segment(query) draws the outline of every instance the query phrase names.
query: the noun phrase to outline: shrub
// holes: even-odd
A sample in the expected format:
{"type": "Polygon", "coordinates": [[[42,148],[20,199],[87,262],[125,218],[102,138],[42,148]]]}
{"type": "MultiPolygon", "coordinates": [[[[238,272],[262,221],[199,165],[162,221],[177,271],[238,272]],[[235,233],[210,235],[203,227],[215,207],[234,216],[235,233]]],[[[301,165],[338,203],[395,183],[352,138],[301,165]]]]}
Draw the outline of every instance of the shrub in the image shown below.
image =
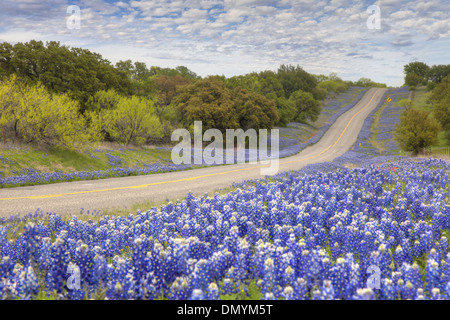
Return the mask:
{"type": "Polygon", "coordinates": [[[399,125],[396,126],[395,137],[402,149],[406,151],[410,151],[414,154],[417,154],[425,148],[434,145],[438,144],[438,135],[441,127],[437,120],[429,116],[428,112],[424,110],[412,109],[407,110],[402,113],[399,125]]]}

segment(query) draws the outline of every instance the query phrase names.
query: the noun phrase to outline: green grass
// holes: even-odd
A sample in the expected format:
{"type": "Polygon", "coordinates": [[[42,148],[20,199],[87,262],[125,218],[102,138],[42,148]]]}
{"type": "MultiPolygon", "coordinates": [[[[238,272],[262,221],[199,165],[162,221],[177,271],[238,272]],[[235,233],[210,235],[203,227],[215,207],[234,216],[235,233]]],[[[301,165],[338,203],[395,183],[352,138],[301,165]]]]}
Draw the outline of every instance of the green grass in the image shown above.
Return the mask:
{"type": "Polygon", "coordinates": [[[374,116],[374,120],[371,127],[371,133],[372,133],[370,138],[369,141],[378,151],[380,155],[384,153],[385,150],[384,146],[382,142],[377,140],[377,138],[379,131],[379,125],[381,117],[388,104],[386,102],[375,112],[374,116]]]}
{"type": "Polygon", "coordinates": [[[13,176],[25,170],[34,169],[44,173],[60,171],[66,172],[107,170],[115,167],[109,163],[108,153],[121,159],[120,167],[138,167],[144,164],[150,164],[155,163],[166,164],[170,161],[171,155],[169,150],[150,148],[128,148],[128,149],[111,146],[108,148],[95,148],[92,146],[85,147],[81,150],[71,150],[56,148],[51,148],[45,149],[29,145],[12,145],[7,146],[0,144],[0,172],[4,177],[13,176]]]}
{"type": "Polygon", "coordinates": [[[429,112],[432,112],[432,108],[431,104],[427,103],[427,100],[426,95],[427,91],[426,87],[418,87],[414,92],[413,99],[412,99],[414,107],[415,108],[421,110],[425,110],[429,112]]]}
{"type": "Polygon", "coordinates": [[[260,289],[257,286],[255,281],[250,281],[248,285],[247,286],[247,292],[245,292],[244,287],[245,286],[241,284],[241,286],[236,294],[222,295],[218,298],[221,300],[260,300],[263,298],[263,294],[262,294],[260,289]]]}

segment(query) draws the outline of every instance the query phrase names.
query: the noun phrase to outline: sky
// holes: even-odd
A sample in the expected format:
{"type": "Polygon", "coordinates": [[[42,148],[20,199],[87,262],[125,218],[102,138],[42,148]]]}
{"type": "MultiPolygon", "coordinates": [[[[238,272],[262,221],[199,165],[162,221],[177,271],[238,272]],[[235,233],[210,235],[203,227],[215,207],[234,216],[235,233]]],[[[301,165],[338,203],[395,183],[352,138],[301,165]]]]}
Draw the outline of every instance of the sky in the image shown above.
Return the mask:
{"type": "Polygon", "coordinates": [[[98,0],[1,0],[0,5],[0,42],[26,42],[31,40],[58,41],[67,46],[84,48],[100,54],[114,64],[121,60],[142,61],[149,66],[172,67],[183,65],[201,76],[214,75],[224,75],[228,77],[267,70],[276,71],[281,64],[298,65],[310,73],[327,75],[335,71],[342,79],[355,81],[363,77],[392,86],[403,86],[403,65],[413,61],[422,61],[429,65],[450,63],[450,0],[415,1],[401,0],[356,1],[342,0],[202,0],[146,1],[142,0],[120,1],[98,0]]]}

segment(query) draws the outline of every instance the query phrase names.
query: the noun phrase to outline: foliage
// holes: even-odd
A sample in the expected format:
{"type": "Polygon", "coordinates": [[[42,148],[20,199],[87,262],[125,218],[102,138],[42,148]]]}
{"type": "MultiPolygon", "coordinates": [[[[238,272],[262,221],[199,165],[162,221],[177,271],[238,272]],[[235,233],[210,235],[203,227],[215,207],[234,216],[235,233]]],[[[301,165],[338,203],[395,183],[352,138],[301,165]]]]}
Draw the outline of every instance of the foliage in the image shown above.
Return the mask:
{"type": "Polygon", "coordinates": [[[440,123],[443,129],[450,135],[450,75],[448,75],[438,84],[436,86],[433,90],[430,95],[430,99],[432,103],[433,107],[433,112],[436,118],[440,123]]]}
{"type": "Polygon", "coordinates": [[[110,110],[116,108],[119,101],[122,95],[118,94],[113,88],[109,90],[105,91],[104,90],[96,92],[93,96],[89,98],[86,109],[92,111],[99,112],[102,110],[110,110]]]}
{"type": "Polygon", "coordinates": [[[274,125],[279,119],[274,101],[269,100],[262,95],[238,87],[237,89],[233,91],[233,99],[235,106],[235,111],[238,117],[239,127],[245,131],[252,128],[258,131],[260,129],[272,129],[274,125]]]}
{"type": "Polygon", "coordinates": [[[285,126],[289,123],[293,121],[294,121],[294,117],[297,110],[292,102],[284,97],[280,97],[275,99],[279,120],[277,124],[280,126],[285,126]]]}
{"type": "Polygon", "coordinates": [[[115,89],[118,93],[128,95],[132,93],[132,87],[126,73],[115,68],[98,54],[85,49],[61,46],[59,42],[51,41],[44,45],[42,41],[31,40],[30,42],[12,45],[6,42],[0,44],[0,73],[8,77],[14,73],[29,84],[35,84],[39,81],[52,93],[66,93],[70,97],[80,103],[80,111],[84,112],[86,101],[99,90],[115,89]]]}
{"type": "MultiPolygon", "coordinates": [[[[430,69],[428,65],[422,62],[421,62],[415,61],[417,62],[412,62],[404,66],[405,82],[406,83],[407,83],[406,78],[409,74],[414,74],[421,80],[418,82],[422,83],[426,84],[426,83],[428,79],[428,74],[430,69]]],[[[416,84],[411,84],[414,85],[416,84]]]]}
{"type": "Polygon", "coordinates": [[[398,106],[402,107],[406,110],[410,109],[410,108],[412,105],[412,101],[408,99],[403,99],[399,100],[397,104],[398,104],[398,106]]]}
{"type": "Polygon", "coordinates": [[[405,85],[410,86],[416,86],[422,83],[424,79],[415,73],[411,72],[407,74],[406,73],[405,80],[405,85]]]}
{"type": "Polygon", "coordinates": [[[450,75],[450,64],[448,65],[433,65],[429,70],[428,75],[428,79],[431,81],[435,83],[440,83],[443,79],[449,75],[450,75]]]}
{"type": "MultiPolygon", "coordinates": [[[[278,117],[277,125],[283,126],[295,119],[300,107],[293,102],[295,98],[289,99],[295,91],[300,90],[310,94],[316,102],[310,102],[314,105],[318,105],[318,100],[324,100],[328,93],[326,85],[318,86],[316,76],[310,74],[305,71],[299,66],[285,65],[281,65],[276,73],[268,70],[258,73],[254,72],[249,74],[232,77],[225,80],[226,86],[233,90],[239,87],[258,93],[275,102],[278,117]]],[[[302,112],[304,121],[315,118],[315,108],[304,108],[302,112]],[[311,114],[306,114],[311,111],[311,114]]],[[[344,85],[334,92],[338,92],[348,89],[348,85],[344,85]]],[[[343,81],[335,77],[333,81],[343,81]]],[[[336,83],[336,88],[340,85],[336,83]]]]}
{"type": "Polygon", "coordinates": [[[86,120],[79,112],[79,104],[71,99],[65,94],[56,94],[50,95],[43,85],[39,84],[31,86],[27,86],[20,83],[14,75],[8,80],[3,82],[0,86],[0,124],[4,126],[7,130],[14,132],[16,137],[26,142],[42,143],[51,146],[59,146],[71,148],[81,143],[98,138],[98,134],[94,127],[87,130],[86,120]]]}
{"type": "Polygon", "coordinates": [[[402,113],[399,125],[396,128],[395,137],[402,149],[406,151],[410,151],[414,154],[417,154],[425,148],[434,145],[438,144],[438,135],[441,127],[435,118],[429,116],[428,112],[424,110],[419,110],[412,108],[402,113]]]}
{"type": "Polygon", "coordinates": [[[0,125],[4,128],[9,132],[13,132],[17,137],[18,133],[17,125],[19,116],[18,114],[21,101],[23,96],[22,92],[23,88],[23,84],[14,75],[0,83],[0,125]]]}
{"type": "Polygon", "coordinates": [[[214,77],[209,77],[197,81],[193,84],[182,87],[176,97],[172,100],[177,110],[179,123],[188,128],[193,125],[194,121],[203,121],[203,130],[207,130],[213,128],[220,129],[223,133],[227,129],[235,129],[239,127],[238,119],[232,97],[232,91],[226,88],[224,82],[214,77]]]}
{"type": "Polygon", "coordinates": [[[127,146],[131,143],[138,145],[145,143],[148,138],[155,137],[161,137],[163,132],[163,128],[159,120],[154,106],[154,102],[148,99],[133,96],[131,97],[122,97],[119,100],[115,109],[107,110],[101,115],[104,123],[104,130],[114,139],[127,146]]]}
{"type": "Polygon", "coordinates": [[[387,87],[386,84],[380,83],[375,82],[368,78],[363,78],[365,77],[361,78],[357,81],[353,83],[354,86],[367,87],[376,87],[385,88],[387,87]]]}
{"type": "MultiPolygon", "coordinates": [[[[159,89],[159,93],[163,92],[167,95],[167,91],[173,91],[172,88],[174,85],[185,84],[200,78],[196,73],[183,66],[179,66],[173,69],[171,68],[163,68],[155,66],[148,68],[146,64],[142,62],[133,62],[130,60],[121,61],[116,63],[116,68],[126,73],[131,81],[135,94],[142,96],[153,96],[159,89]]],[[[164,104],[167,105],[171,102],[167,102],[167,97],[163,97],[164,104]]]]}
{"type": "Polygon", "coordinates": [[[154,78],[154,80],[157,90],[159,98],[158,101],[163,106],[167,106],[171,103],[173,98],[177,95],[177,87],[183,86],[192,83],[187,79],[180,75],[172,76],[163,75],[158,77],[154,78]]]}
{"type": "Polygon", "coordinates": [[[430,67],[426,63],[422,62],[413,62],[404,66],[405,80],[406,85],[416,86],[420,84],[430,86],[429,89],[433,89],[433,84],[437,84],[441,82],[447,75],[450,75],[450,65],[434,65],[430,67]],[[430,85],[431,81],[432,85],[430,85]]]}
{"type": "Polygon", "coordinates": [[[306,121],[316,121],[321,111],[320,103],[316,100],[314,98],[312,94],[308,92],[305,92],[301,90],[297,90],[290,95],[289,101],[294,107],[295,111],[293,119],[295,121],[303,122],[306,121]]]}
{"type": "Polygon", "coordinates": [[[283,87],[286,97],[289,98],[291,94],[298,90],[303,90],[301,91],[312,93],[314,88],[317,86],[317,81],[315,77],[304,70],[299,66],[285,65],[281,65],[278,69],[277,76],[281,83],[283,87]]]}
{"type": "Polygon", "coordinates": [[[233,90],[226,87],[224,82],[220,78],[214,77],[207,78],[198,80],[192,84],[185,86],[179,88],[179,92],[172,101],[178,112],[178,119],[180,123],[186,127],[191,127],[195,121],[203,121],[203,130],[207,130],[213,128],[220,129],[224,134],[226,129],[234,129],[241,128],[245,130],[249,128],[259,129],[262,128],[271,129],[278,118],[274,103],[258,93],[252,92],[241,87],[237,87],[233,90]]]}

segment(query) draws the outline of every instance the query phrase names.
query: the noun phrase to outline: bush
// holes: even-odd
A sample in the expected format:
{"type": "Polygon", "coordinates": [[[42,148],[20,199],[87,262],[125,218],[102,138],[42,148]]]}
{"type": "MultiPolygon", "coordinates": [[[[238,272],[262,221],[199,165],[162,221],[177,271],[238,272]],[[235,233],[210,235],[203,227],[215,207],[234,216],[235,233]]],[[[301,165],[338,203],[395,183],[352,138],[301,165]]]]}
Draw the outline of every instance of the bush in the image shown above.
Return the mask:
{"type": "Polygon", "coordinates": [[[436,86],[436,83],[432,82],[428,82],[427,86],[427,90],[429,91],[433,90],[436,86]]]}
{"type": "Polygon", "coordinates": [[[400,123],[396,126],[395,137],[403,151],[411,151],[415,155],[417,154],[427,147],[438,144],[438,137],[441,127],[437,120],[429,116],[428,112],[424,110],[418,110],[413,108],[403,112],[401,116],[400,123]]]}

